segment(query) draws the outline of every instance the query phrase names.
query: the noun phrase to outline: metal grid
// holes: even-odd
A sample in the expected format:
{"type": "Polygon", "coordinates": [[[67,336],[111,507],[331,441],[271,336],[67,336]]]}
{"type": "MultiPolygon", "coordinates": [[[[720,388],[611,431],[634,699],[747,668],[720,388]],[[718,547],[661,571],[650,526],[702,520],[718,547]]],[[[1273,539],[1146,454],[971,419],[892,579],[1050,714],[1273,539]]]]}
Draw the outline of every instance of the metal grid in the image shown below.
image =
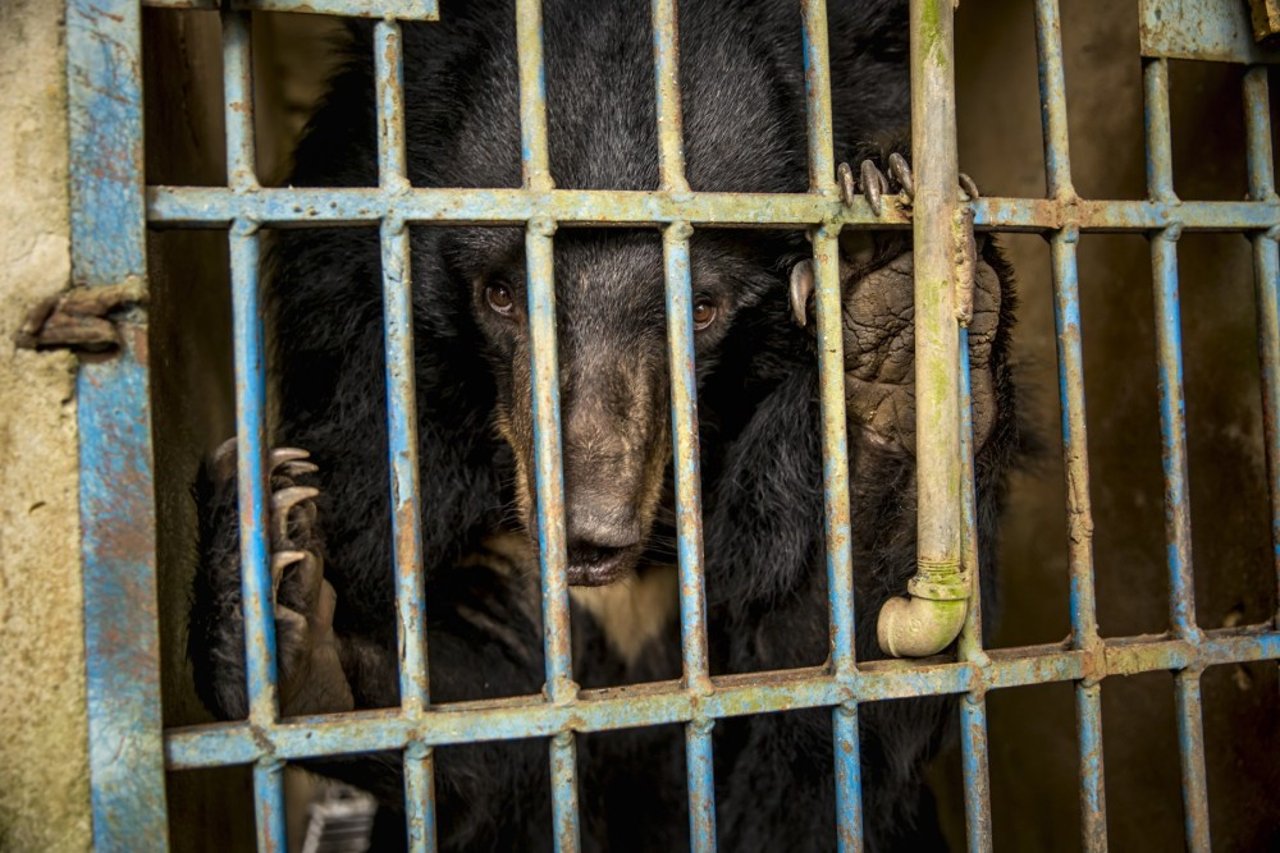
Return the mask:
{"type": "MultiPolygon", "coordinates": [[[[1266,69],[1255,65],[1245,75],[1250,199],[1240,202],[1180,202],[1172,190],[1167,57],[1225,58],[1211,36],[1231,27],[1232,4],[1223,0],[1147,0],[1143,5],[1149,198],[1141,201],[1081,200],[1072,188],[1058,2],[1034,0],[1048,187],[1046,197],[957,200],[951,0],[912,0],[913,117],[917,192],[913,218],[894,202],[877,216],[862,197],[843,205],[834,180],[824,0],[798,0],[804,33],[811,190],[789,195],[691,193],[683,176],[675,0],[652,1],[662,185],[655,193],[555,190],[549,175],[540,0],[516,0],[524,187],[512,190],[414,189],[406,179],[399,20],[434,18],[434,2],[347,0],[67,0],[75,280],[90,287],[145,279],[145,226],[221,227],[229,232],[233,301],[242,555],[250,705],[248,721],[161,731],[146,325],[129,325],[118,357],[83,365],[79,379],[90,739],[95,841],[101,849],[166,847],[165,769],[252,764],[259,849],[283,850],[282,769],[286,760],[337,753],[403,749],[410,848],[433,849],[432,747],[446,743],[532,737],[549,738],[557,848],[578,848],[574,733],[677,722],[686,724],[691,837],[695,850],[716,846],[710,728],[721,717],[807,707],[833,708],[839,848],[862,848],[857,714],[860,703],[930,694],[964,694],[960,707],[969,849],[991,849],[985,697],[988,690],[1059,681],[1076,684],[1084,847],[1107,847],[1099,685],[1108,676],[1175,670],[1188,848],[1210,849],[1199,677],[1208,665],[1280,658],[1280,623],[1209,632],[1196,626],[1193,596],[1177,273],[1177,239],[1189,229],[1247,231],[1254,246],[1273,541],[1280,580],[1280,205],[1275,191],[1266,69]],[[936,546],[977,576],[966,340],[951,314],[925,304],[951,284],[950,228],[967,208],[980,228],[1042,232],[1051,243],[1067,492],[1072,636],[1066,644],[985,651],[976,598],[969,609],[955,660],[854,662],[847,464],[836,238],[842,227],[913,227],[917,262],[917,335],[932,340],[923,353],[957,379],[952,391],[922,405],[962,414],[960,428],[921,433],[921,550],[936,546]],[[377,222],[381,228],[398,627],[401,643],[401,709],[280,721],[266,540],[264,382],[258,231],[264,226],[377,222]],[[427,680],[410,312],[408,224],[425,222],[526,223],[540,553],[546,653],[546,694],[502,701],[431,705],[427,680]],[[719,225],[791,225],[811,228],[816,272],[832,654],[824,668],[711,678],[707,661],[688,252],[691,229],[719,225]],[[571,678],[551,240],[558,224],[658,224],[663,227],[677,496],[683,678],[679,682],[580,692],[571,678]],[[1098,634],[1094,590],[1076,245],[1086,230],[1147,233],[1154,265],[1172,630],[1166,635],[1102,639],[1098,634]],[[261,189],[255,175],[248,16],[251,9],[375,16],[380,186],[367,189],[261,189]],[[139,5],[222,11],[229,180],[226,187],[142,187],[139,5]],[[1150,23],[1156,6],[1205,24],[1197,36],[1150,23]]],[[[1251,46],[1234,61],[1265,61],[1251,46]]]]}

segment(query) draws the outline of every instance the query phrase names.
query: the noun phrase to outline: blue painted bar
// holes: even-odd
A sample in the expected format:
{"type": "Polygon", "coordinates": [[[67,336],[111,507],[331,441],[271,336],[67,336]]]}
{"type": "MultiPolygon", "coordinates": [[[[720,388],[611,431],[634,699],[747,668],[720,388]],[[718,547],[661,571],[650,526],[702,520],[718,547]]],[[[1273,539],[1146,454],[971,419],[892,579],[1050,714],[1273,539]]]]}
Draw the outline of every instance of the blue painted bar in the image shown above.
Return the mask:
{"type": "Polygon", "coordinates": [[[1058,0],[1036,0],[1035,9],[1039,88],[1042,118],[1047,188],[1048,195],[1053,198],[1068,198],[1076,196],[1071,176],[1066,98],[1066,87],[1062,47],[1061,21],[1058,0]]]}
{"type": "Polygon", "coordinates": [[[840,853],[861,853],[863,845],[862,785],[858,720],[858,705],[850,701],[836,706],[833,711],[833,737],[835,748],[836,829],[837,849],[840,853]]]}
{"type": "Polygon", "coordinates": [[[820,400],[823,435],[824,526],[828,582],[832,665],[839,676],[850,676],[855,668],[852,550],[849,493],[848,453],[843,341],[843,314],[839,270],[838,228],[822,226],[813,233],[812,241],[820,383],[820,400]]]}
{"type": "Polygon", "coordinates": [[[1188,669],[1177,674],[1175,691],[1178,723],[1178,731],[1186,845],[1189,853],[1207,853],[1211,850],[1207,778],[1206,774],[1200,678],[1199,669],[1188,669]]]}
{"type": "Polygon", "coordinates": [[[580,849],[579,813],[576,780],[576,743],[572,732],[562,731],[551,738],[550,751],[553,816],[553,837],[556,853],[571,853],[580,849]]]}
{"type": "MultiPolygon", "coordinates": [[[[148,188],[148,218],[154,226],[225,226],[240,216],[269,225],[368,225],[392,215],[410,222],[492,225],[520,223],[545,215],[564,226],[623,227],[684,221],[699,226],[761,227],[778,226],[854,225],[900,228],[910,225],[910,216],[897,197],[885,197],[883,215],[877,216],[860,196],[847,208],[838,200],[814,194],[750,194],[580,190],[458,189],[415,188],[390,198],[378,189],[261,188],[250,192],[234,192],[226,188],[155,186],[148,188]]],[[[1155,230],[1179,221],[1187,231],[1234,231],[1264,229],[1280,224],[1280,201],[1124,201],[1076,199],[1070,206],[1054,200],[985,197],[971,203],[978,229],[1041,233],[1074,225],[1084,231],[1118,233],[1155,230]]]]}
{"type": "MultiPolygon", "coordinates": [[[[959,383],[961,478],[961,542],[962,564],[971,584],[971,596],[958,644],[958,658],[983,666],[989,662],[983,647],[982,629],[981,572],[976,514],[976,484],[974,470],[973,419],[969,335],[967,326],[959,329],[960,379],[959,383]]],[[[967,845],[969,851],[990,851],[992,845],[988,734],[985,695],[973,690],[962,699],[959,708],[967,845]]]]}
{"type": "Polygon", "coordinates": [[[434,758],[432,750],[419,741],[410,741],[406,748],[404,758],[404,776],[408,847],[410,851],[433,851],[437,849],[436,814],[434,791],[434,758]]]}
{"type": "MultiPolygon", "coordinates": [[[[521,154],[524,187],[539,192],[553,189],[553,183],[549,167],[549,148],[546,111],[546,86],[542,28],[542,0],[516,0],[516,20],[520,98],[521,154]]],[[[549,215],[543,211],[536,215],[549,215]]]]}
{"type": "MultiPolygon", "coordinates": [[[[1146,165],[1148,193],[1153,201],[1178,201],[1173,187],[1172,142],[1169,97],[1168,63],[1163,58],[1143,61],[1144,101],[1144,126],[1146,142],[1146,165]]],[[[1176,219],[1167,224],[1180,221],[1176,219]]]]}
{"type": "MultiPolygon", "coordinates": [[[[677,540],[682,651],[685,684],[694,691],[708,695],[712,689],[709,672],[703,556],[700,457],[700,447],[696,403],[696,378],[689,245],[692,227],[679,223],[668,226],[664,233],[664,251],[673,444],[673,466],[675,471],[677,540]]],[[[710,721],[693,720],[686,729],[691,840],[695,851],[715,850],[715,804],[710,721]]]]}
{"type": "Polygon", "coordinates": [[[676,515],[681,614],[681,629],[684,675],[687,684],[694,689],[710,689],[707,644],[703,558],[700,456],[697,410],[697,383],[695,363],[689,244],[692,229],[685,223],[668,226],[664,233],[664,253],[674,466],[677,507],[676,515]]]}
{"type": "MultiPolygon", "coordinates": [[[[1066,486],[1068,562],[1070,571],[1070,612],[1073,648],[1089,651],[1099,647],[1092,541],[1094,528],[1091,505],[1077,254],[1079,234],[1076,228],[1067,228],[1052,235],[1050,246],[1055,292],[1055,326],[1061,406],[1061,423],[1066,486]]],[[[1087,681],[1075,684],[1081,788],[1082,849],[1101,852],[1107,848],[1100,692],[1098,684],[1087,681]]]]}
{"type": "Polygon", "coordinates": [[[1075,683],[1075,694],[1080,760],[1082,828],[1082,849],[1086,851],[1106,851],[1108,847],[1106,819],[1105,774],[1101,711],[1101,685],[1085,681],[1075,683]]]}
{"type": "MultiPolygon", "coordinates": [[[[432,21],[438,19],[438,0],[228,0],[231,10],[273,12],[305,13],[413,21],[432,21]]],[[[141,5],[151,7],[175,10],[218,10],[225,5],[223,0],[142,0],[141,5]]]]}
{"type": "Polygon", "coordinates": [[[937,659],[907,663],[892,660],[862,662],[852,685],[833,676],[827,667],[712,678],[715,689],[710,697],[697,696],[675,681],[596,691],[583,691],[576,704],[552,704],[539,695],[482,702],[438,704],[420,720],[409,720],[393,709],[295,719],[260,729],[241,723],[223,723],[171,729],[166,735],[166,757],[172,769],[251,763],[264,754],[291,760],[316,755],[401,749],[414,739],[432,745],[551,736],[561,731],[593,732],[691,721],[699,716],[714,719],[795,709],[931,695],[959,694],[978,689],[1004,689],[1035,684],[1129,676],[1146,672],[1280,659],[1280,631],[1257,627],[1209,630],[1199,645],[1161,635],[1111,639],[1092,662],[1083,651],[1064,650],[1061,644],[989,650],[990,666],[937,659]]]}
{"type": "Polygon", "coordinates": [[[227,172],[228,185],[237,191],[257,186],[252,69],[251,22],[248,12],[227,12],[222,15],[222,38],[224,73],[224,115],[226,128],[227,172]]]}
{"type": "Polygon", "coordinates": [[[253,772],[257,849],[261,853],[286,853],[285,833],[286,813],[283,778],[284,762],[276,759],[262,758],[254,766],[253,772]]]}
{"type": "Polygon", "coordinates": [[[971,692],[960,700],[959,709],[961,732],[961,753],[965,795],[966,839],[968,851],[990,851],[992,847],[992,836],[988,748],[988,732],[985,696],[971,692]]]}
{"type": "Polygon", "coordinates": [[[676,0],[652,0],[651,9],[654,47],[656,103],[658,122],[660,181],[664,191],[682,193],[690,191],[684,173],[683,125],[679,86],[679,54],[676,0]]]}
{"type": "Polygon", "coordinates": [[[801,0],[802,32],[805,82],[810,192],[830,197],[836,196],[836,175],[833,149],[834,135],[831,107],[831,88],[826,0],[801,0]]]}
{"type": "Polygon", "coordinates": [[[266,491],[266,404],[263,312],[259,282],[260,248],[256,225],[240,221],[229,236],[232,296],[234,359],[236,386],[237,481],[240,521],[240,544],[250,721],[266,724],[277,719],[276,674],[276,643],[267,527],[269,515],[266,491]]]}
{"type": "Polygon", "coordinates": [[[1263,49],[1253,38],[1248,3],[1237,0],[1141,0],[1139,18],[1140,43],[1142,56],[1222,62],[1280,62],[1280,51],[1263,49]]]}
{"type": "MultiPolygon", "coordinates": [[[[166,850],[168,838],[160,699],[160,660],[155,570],[155,526],[146,319],[135,315],[119,326],[124,345],[114,358],[81,363],[76,385],[79,449],[89,763],[94,846],[98,849],[166,850]]],[[[96,287],[146,281],[143,187],[140,12],[131,0],[68,0],[66,20],[70,161],[72,279],[81,286],[96,287]]]]}
{"type": "Polygon", "coordinates": [[[689,798],[690,849],[694,851],[716,851],[716,823],[714,789],[714,765],[711,733],[714,725],[713,719],[696,718],[686,726],[686,772],[689,798]]]}
{"type": "MultiPolygon", "coordinates": [[[[1253,247],[1258,325],[1258,345],[1262,383],[1264,428],[1269,481],[1273,554],[1276,580],[1276,624],[1280,624],[1280,241],[1280,227],[1251,235],[1253,247]]],[[[1255,66],[1246,72],[1244,82],[1245,116],[1250,199],[1276,201],[1276,194],[1271,132],[1271,112],[1267,68],[1255,66]]]]}
{"type": "MultiPolygon", "coordinates": [[[[823,441],[824,527],[831,644],[830,662],[837,679],[848,682],[857,677],[854,641],[854,620],[852,544],[843,340],[843,308],[841,294],[837,227],[825,226],[812,232],[813,259],[823,441]]],[[[848,720],[856,718],[856,706],[833,708],[833,745],[836,758],[837,837],[841,850],[854,853],[862,849],[861,793],[859,761],[860,745],[858,728],[848,720]]]]}

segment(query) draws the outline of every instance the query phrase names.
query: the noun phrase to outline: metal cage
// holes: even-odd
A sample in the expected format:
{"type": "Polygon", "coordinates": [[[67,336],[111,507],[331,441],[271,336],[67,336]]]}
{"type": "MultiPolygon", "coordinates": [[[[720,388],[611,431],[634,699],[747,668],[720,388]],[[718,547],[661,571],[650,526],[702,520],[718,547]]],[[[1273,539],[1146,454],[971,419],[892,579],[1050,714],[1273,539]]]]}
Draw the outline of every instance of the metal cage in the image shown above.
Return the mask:
{"type": "MultiPolygon", "coordinates": [[[[1193,594],[1178,294],[1177,239],[1187,229],[1246,232],[1254,249],[1273,546],[1280,580],[1280,209],[1275,187],[1265,54],[1249,38],[1245,5],[1224,0],[1143,0],[1148,198],[1134,201],[1080,199],[1072,185],[1059,14],[1057,0],[1034,0],[1048,187],[1045,197],[957,200],[952,0],[912,0],[912,109],[917,198],[912,215],[891,203],[878,215],[862,197],[842,203],[833,162],[825,0],[796,0],[804,31],[810,174],[807,194],[745,195],[691,192],[685,183],[680,118],[675,0],[652,0],[662,182],[654,192],[555,190],[548,169],[540,1],[516,0],[524,187],[517,189],[416,189],[406,179],[400,20],[431,20],[434,0],[70,0],[67,4],[74,278],[89,288],[144,282],[147,227],[193,226],[226,230],[230,246],[242,545],[250,705],[248,721],[162,731],[146,325],[128,325],[117,357],[84,362],[79,377],[83,538],[94,837],[100,849],[163,849],[167,843],[165,772],[235,764],[253,766],[259,850],[284,849],[282,767],[291,758],[402,749],[410,845],[415,851],[434,848],[432,748],[446,743],[533,737],[548,738],[557,849],[578,848],[575,734],[664,723],[685,724],[692,846],[701,851],[716,847],[710,730],[719,718],[806,707],[833,709],[839,847],[861,849],[857,712],[864,702],[959,693],[968,848],[991,849],[985,692],[1053,681],[1075,684],[1083,846],[1106,849],[1100,691],[1107,676],[1174,670],[1188,848],[1210,849],[1199,678],[1208,665],[1280,658],[1280,623],[1203,632],[1196,623],[1193,594]],[[931,299],[951,285],[950,229],[968,211],[979,229],[1041,233],[1051,244],[1068,510],[1071,638],[1067,644],[984,651],[976,606],[971,606],[955,659],[857,664],[854,658],[849,504],[836,239],[841,228],[913,227],[917,260],[917,336],[928,341],[923,353],[955,383],[919,405],[967,412],[967,347],[945,300],[931,299]],[[279,720],[265,525],[265,380],[259,280],[259,229],[280,224],[380,225],[402,703],[399,710],[279,720]],[[546,659],[545,695],[455,707],[431,704],[427,680],[410,312],[408,225],[421,222],[524,224],[526,237],[534,379],[538,516],[546,659]],[[790,225],[811,230],[816,272],[824,441],[825,523],[832,645],[828,666],[795,672],[711,678],[707,662],[688,244],[694,226],[790,225]],[[580,693],[570,670],[552,254],[556,226],[602,222],[663,228],[676,473],[683,678],[676,682],[580,693]],[[1163,636],[1102,638],[1096,620],[1076,250],[1080,234],[1089,230],[1146,234],[1154,265],[1171,630],[1163,636]],[[252,9],[375,17],[380,185],[357,189],[260,188],[255,175],[249,21],[252,9]],[[140,17],[142,6],[220,11],[223,29],[228,185],[219,187],[143,186],[140,17]],[[1249,196],[1245,201],[1181,202],[1172,189],[1168,57],[1224,60],[1252,64],[1245,77],[1249,196]]],[[[920,435],[921,549],[935,547],[976,575],[969,423],[920,435]]]]}

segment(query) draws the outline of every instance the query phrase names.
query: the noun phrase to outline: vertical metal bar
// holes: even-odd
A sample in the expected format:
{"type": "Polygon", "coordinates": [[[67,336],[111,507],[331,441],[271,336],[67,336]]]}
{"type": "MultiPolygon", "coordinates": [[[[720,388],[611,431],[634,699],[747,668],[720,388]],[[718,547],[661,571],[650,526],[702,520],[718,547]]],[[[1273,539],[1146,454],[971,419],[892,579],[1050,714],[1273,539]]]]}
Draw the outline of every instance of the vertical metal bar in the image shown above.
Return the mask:
{"type": "Polygon", "coordinates": [[[802,18],[802,31],[808,124],[807,131],[810,189],[816,193],[831,194],[836,193],[834,154],[834,136],[831,107],[831,91],[826,0],[801,0],[802,18]]]}
{"type": "MultiPolygon", "coordinates": [[[[843,340],[843,315],[839,273],[838,226],[825,225],[813,231],[816,317],[819,356],[820,402],[823,437],[824,525],[828,585],[832,667],[835,673],[852,690],[856,675],[850,499],[843,340]]],[[[860,746],[856,705],[852,699],[833,709],[833,731],[836,772],[837,835],[839,850],[854,853],[862,849],[860,746]]]]}
{"type": "MultiPolygon", "coordinates": [[[[267,503],[266,373],[263,311],[259,281],[260,243],[257,223],[241,219],[234,221],[229,238],[230,248],[236,399],[237,473],[243,605],[250,722],[260,726],[271,726],[278,718],[278,707],[273,587],[266,531],[269,514],[267,503]]],[[[222,16],[227,173],[229,187],[242,190],[257,187],[254,124],[250,13],[223,11],[222,16]]],[[[283,763],[264,758],[254,767],[254,795],[258,848],[261,852],[285,850],[283,763]]]]}
{"type": "MultiPolygon", "coordinates": [[[[266,503],[266,409],[264,335],[259,283],[260,244],[256,224],[237,219],[230,234],[230,247],[238,451],[237,464],[242,585],[250,723],[270,727],[277,719],[277,681],[273,589],[266,532],[269,512],[266,503]]],[[[254,770],[255,807],[259,851],[284,850],[283,767],[272,759],[263,759],[254,770]]]]}
{"type": "MultiPolygon", "coordinates": [[[[1252,234],[1258,323],[1258,342],[1263,391],[1263,414],[1270,493],[1273,552],[1276,580],[1276,624],[1280,625],[1280,241],[1280,227],[1272,227],[1265,232],[1252,234]]],[[[1244,84],[1250,198],[1261,201],[1276,201],[1276,194],[1271,136],[1271,123],[1268,70],[1264,65],[1247,69],[1244,84]]]]}
{"type": "MultiPolygon", "coordinates": [[[[1073,648],[1102,653],[1097,622],[1092,544],[1093,526],[1090,491],[1077,256],[1078,228],[1070,227],[1052,234],[1050,245],[1055,291],[1055,323],[1059,374],[1068,531],[1068,560],[1070,571],[1070,612],[1073,648]]],[[[1096,680],[1088,679],[1075,684],[1081,788],[1082,848],[1100,852],[1107,848],[1100,686],[1096,680]]]]}
{"type": "Polygon", "coordinates": [[[652,23],[654,44],[657,116],[658,122],[660,179],[662,188],[670,192],[687,192],[689,188],[684,172],[683,127],[679,83],[679,51],[676,0],[652,0],[652,23]]]}
{"type": "Polygon", "coordinates": [[[433,851],[437,847],[434,787],[434,752],[419,742],[412,742],[406,749],[404,757],[404,780],[407,811],[406,815],[408,846],[411,851],[433,851]]]}
{"type": "Polygon", "coordinates": [[[1037,46],[1039,57],[1038,66],[1047,186],[1048,195],[1055,198],[1075,196],[1071,176],[1066,99],[1066,89],[1062,50],[1061,24],[1057,0],[1036,0],[1035,9],[1037,46]]]}
{"type": "MultiPolygon", "coordinates": [[[[423,715],[429,702],[429,680],[426,635],[414,354],[410,232],[404,220],[384,219],[381,229],[389,461],[393,532],[393,557],[396,568],[396,599],[400,656],[399,667],[401,712],[414,719],[423,715]]],[[[408,188],[403,89],[403,51],[400,24],[385,19],[376,23],[374,43],[378,116],[379,180],[383,192],[394,193],[408,188]]],[[[405,804],[410,850],[418,851],[435,849],[433,760],[430,750],[414,742],[405,750],[405,804]]]]}
{"type": "MultiPolygon", "coordinates": [[[[843,322],[838,245],[839,227],[827,224],[811,232],[814,273],[824,471],[824,528],[828,583],[832,667],[837,677],[845,681],[852,695],[856,675],[847,430],[843,343],[843,322]]],[[[825,0],[801,0],[810,192],[830,195],[836,193],[828,31],[825,0]]],[[[835,763],[837,844],[842,853],[858,853],[863,847],[860,751],[856,704],[852,698],[833,709],[833,751],[835,763]]]]}
{"type": "MultiPolygon", "coordinates": [[[[1164,471],[1167,554],[1171,588],[1170,605],[1172,627],[1178,637],[1198,644],[1203,636],[1196,622],[1187,478],[1185,408],[1183,392],[1181,332],[1177,263],[1177,242],[1183,226],[1176,222],[1152,235],[1152,249],[1163,467],[1164,471]]],[[[1187,848],[1195,853],[1208,853],[1210,836],[1199,676],[1199,670],[1184,670],[1176,676],[1176,698],[1187,848]]],[[[1153,199],[1174,201],[1167,60],[1144,60],[1145,118],[1149,194],[1153,199]]]]}
{"type": "Polygon", "coordinates": [[[959,350],[954,295],[954,233],[958,220],[958,163],[954,93],[954,12],[952,0],[911,0],[912,125],[914,182],[915,340],[917,405],[918,519],[918,562],[921,573],[936,575],[939,580],[957,578],[960,565],[960,449],[958,407],[959,350]]]}
{"type": "Polygon", "coordinates": [[[1147,151],[1147,179],[1149,194],[1154,200],[1175,200],[1172,175],[1172,146],[1168,89],[1168,67],[1166,59],[1143,59],[1144,100],[1144,122],[1147,151]]]}
{"type": "MultiPolygon", "coordinates": [[[[686,223],[673,223],[664,231],[664,248],[675,480],[677,503],[677,542],[680,586],[681,632],[685,686],[697,694],[708,695],[712,689],[708,664],[701,513],[699,447],[696,396],[689,244],[692,228],[686,223]]],[[[687,724],[686,733],[689,770],[687,780],[690,808],[691,836],[695,850],[712,850],[715,846],[714,782],[711,772],[711,720],[696,719],[687,724]]]]}
{"type": "Polygon", "coordinates": [[[857,703],[851,700],[833,708],[833,737],[835,749],[836,818],[837,824],[837,850],[841,853],[860,853],[863,849],[862,782],[860,760],[860,745],[857,703]]]}
{"type": "Polygon", "coordinates": [[[554,702],[570,701],[575,697],[577,688],[572,679],[568,588],[566,572],[566,554],[559,395],[560,387],[556,354],[555,303],[552,236],[555,224],[545,220],[530,222],[526,240],[532,380],[538,539],[540,553],[546,649],[547,697],[554,702]]]}
{"type": "Polygon", "coordinates": [[[1209,853],[1211,845],[1208,805],[1207,779],[1205,769],[1205,748],[1202,721],[1202,708],[1200,678],[1201,672],[1197,669],[1187,669],[1176,674],[1176,698],[1186,845],[1190,853],[1209,853]]]}
{"type": "Polygon", "coordinates": [[[262,759],[254,765],[253,772],[256,825],[256,840],[258,853],[284,853],[287,849],[285,842],[285,818],[286,814],[283,779],[285,762],[272,759],[262,759]]]}
{"type": "MultiPolygon", "coordinates": [[[[684,685],[696,694],[707,695],[712,691],[708,662],[700,484],[700,451],[696,401],[696,382],[689,241],[693,230],[687,222],[669,224],[663,235],[673,447],[677,512],[677,539],[684,685]]],[[[653,0],[652,13],[661,185],[668,192],[687,192],[689,188],[684,173],[683,134],[679,87],[679,47],[675,0],[653,0]]],[[[697,718],[686,724],[686,779],[689,802],[690,839],[694,851],[714,851],[716,844],[715,806],[711,719],[697,718]]]]}
{"type": "Polygon", "coordinates": [[[580,849],[579,814],[576,785],[576,743],[572,732],[561,732],[552,738],[550,753],[551,757],[551,778],[553,794],[553,822],[554,844],[557,853],[565,853],[580,849]]]}
{"type": "MultiPolygon", "coordinates": [[[[971,585],[970,600],[959,640],[959,658],[984,666],[988,660],[983,648],[979,546],[976,516],[971,380],[968,328],[961,328],[959,332],[960,374],[960,435],[962,484],[961,495],[962,561],[971,585]]],[[[966,818],[967,846],[970,851],[990,851],[992,843],[990,805],[988,732],[984,690],[979,689],[968,692],[959,706],[966,818]]]]}
{"type": "Polygon", "coordinates": [[[715,851],[716,845],[713,751],[711,733],[714,723],[711,719],[699,718],[686,725],[686,770],[689,795],[690,849],[694,851],[715,851]]]}
{"type": "MultiPolygon", "coordinates": [[[[535,457],[535,480],[546,658],[546,691],[549,702],[570,702],[576,697],[577,685],[572,681],[570,621],[567,577],[558,364],[557,360],[553,249],[554,221],[537,218],[529,223],[526,244],[535,457]]],[[[553,187],[549,163],[541,0],[516,0],[523,177],[526,190],[547,191],[553,187]]],[[[576,749],[572,732],[562,732],[553,738],[550,745],[555,843],[557,851],[573,851],[579,849],[579,820],[576,789],[576,749]]]]}
{"type": "Polygon", "coordinates": [[[546,87],[542,32],[542,0],[516,0],[516,22],[520,95],[520,114],[523,176],[526,189],[544,191],[552,189],[553,185],[549,167],[549,154],[545,94],[546,87]]]}
{"type": "Polygon", "coordinates": [[[239,189],[257,186],[254,126],[250,13],[224,11],[221,16],[224,75],[224,88],[228,186],[239,189]]]}
{"type": "MultiPolygon", "coordinates": [[[[1185,408],[1183,393],[1181,331],[1178,286],[1176,243],[1181,234],[1181,224],[1175,223],[1154,234],[1152,242],[1160,396],[1169,572],[1171,583],[1171,618],[1175,631],[1183,638],[1196,639],[1197,634],[1191,558],[1189,497],[1187,491],[1185,408]]],[[[1165,60],[1148,60],[1144,68],[1149,191],[1154,199],[1173,199],[1167,65],[1165,60]]]]}
{"type": "MultiPolygon", "coordinates": [[[[82,537],[89,763],[94,846],[98,849],[166,850],[168,842],[160,696],[160,672],[150,400],[145,318],[135,316],[120,325],[124,345],[114,358],[81,362],[77,379],[77,411],[80,448],[80,520],[82,537]]],[[[143,289],[147,276],[143,181],[140,7],[131,0],[69,0],[66,10],[72,277],[80,286],[95,287],[132,283],[143,289]]]]}

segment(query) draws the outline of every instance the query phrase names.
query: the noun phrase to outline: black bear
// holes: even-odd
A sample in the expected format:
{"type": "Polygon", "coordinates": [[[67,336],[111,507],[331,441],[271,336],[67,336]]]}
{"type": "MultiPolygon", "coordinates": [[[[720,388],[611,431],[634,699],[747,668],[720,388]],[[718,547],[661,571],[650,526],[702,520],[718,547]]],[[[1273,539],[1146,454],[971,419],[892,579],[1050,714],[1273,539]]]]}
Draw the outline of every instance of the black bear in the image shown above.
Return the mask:
{"type": "MultiPolygon", "coordinates": [[[[725,441],[725,465],[706,499],[707,586],[721,667],[734,672],[769,671],[822,664],[830,643],[822,519],[822,456],[816,354],[775,385],[741,432],[725,441]]],[[[889,597],[902,595],[916,560],[912,253],[907,239],[890,237],[848,253],[842,264],[843,315],[850,466],[856,653],[861,662],[885,657],[874,637],[877,615],[889,597]]],[[[722,721],[716,747],[721,844],[731,850],[829,850],[835,843],[835,796],[831,708],[722,721]]],[[[1008,474],[1027,444],[1019,428],[1010,358],[1014,300],[1012,273],[993,243],[982,239],[974,281],[974,314],[969,330],[979,551],[985,618],[993,613],[996,531],[1008,474]]],[[[859,707],[866,849],[934,850],[944,846],[921,774],[949,726],[955,700],[937,697],[866,704],[859,707]]]]}
{"type": "MultiPolygon", "coordinates": [[[[274,319],[282,414],[272,458],[272,540],[282,711],[291,715],[398,704],[378,240],[369,228],[281,230],[272,252],[268,291],[274,319]]],[[[420,226],[413,229],[415,356],[432,699],[436,702],[538,693],[543,679],[537,580],[528,570],[532,451],[522,229],[420,226]]],[[[586,686],[678,678],[661,242],[654,230],[562,228],[554,241],[570,578],[575,588],[575,677],[586,686]]],[[[806,657],[823,622],[818,532],[822,513],[804,514],[817,496],[811,342],[789,319],[786,282],[806,248],[800,233],[698,229],[692,247],[700,421],[707,504],[708,587],[715,609],[712,643],[720,668],[759,669],[806,657]],[[760,638],[797,625],[794,651],[760,638]],[[751,489],[781,490],[739,517],[751,489]],[[765,459],[773,440],[784,453],[765,459]]],[[[800,8],[795,0],[685,0],[678,5],[687,178],[695,191],[803,192],[807,184],[800,8]]],[[[647,7],[627,0],[546,0],[544,21],[551,171],[561,189],[657,189],[658,165],[652,50],[647,7]]],[[[403,26],[410,180],[419,187],[501,187],[521,184],[514,13],[511,0],[443,0],[439,23],[403,26]]],[[[542,848],[551,841],[545,746],[523,742],[446,748],[437,751],[439,839],[445,849],[542,848]]],[[[580,748],[584,845],[639,850],[684,842],[683,746],[671,732],[642,731],[580,748]]],[[[906,0],[829,2],[836,153],[852,162],[904,135],[908,126],[906,0]]],[[[219,717],[240,718],[246,710],[232,442],[219,453],[201,486],[201,559],[191,616],[190,651],[201,697],[219,717]]],[[[375,186],[376,133],[370,31],[356,26],[353,52],[308,127],[289,181],[294,186],[375,186]]],[[[857,545],[883,595],[903,592],[914,537],[909,436],[896,436],[884,447],[853,446],[856,510],[868,515],[857,545]]],[[[754,834],[749,774],[771,755],[766,730],[729,726],[717,741],[722,834],[748,847],[780,836],[754,834]]],[[[936,716],[867,711],[868,762],[912,777],[939,733],[936,716]]],[[[402,797],[398,755],[314,760],[309,766],[367,787],[393,809],[402,797]]],[[[830,745],[819,738],[784,759],[828,778],[830,745]]],[[[849,342],[866,356],[900,345],[906,330],[897,324],[877,343],[849,342]]],[[[800,838],[834,839],[817,799],[800,838]]],[[[867,822],[871,837],[900,817],[870,797],[867,822]]],[[[985,508],[997,498],[1002,466],[982,463],[985,508]]],[[[850,293],[875,291],[872,269],[851,267],[850,293]]],[[[1002,377],[1004,349],[992,345],[987,369],[1002,377]]]]}

